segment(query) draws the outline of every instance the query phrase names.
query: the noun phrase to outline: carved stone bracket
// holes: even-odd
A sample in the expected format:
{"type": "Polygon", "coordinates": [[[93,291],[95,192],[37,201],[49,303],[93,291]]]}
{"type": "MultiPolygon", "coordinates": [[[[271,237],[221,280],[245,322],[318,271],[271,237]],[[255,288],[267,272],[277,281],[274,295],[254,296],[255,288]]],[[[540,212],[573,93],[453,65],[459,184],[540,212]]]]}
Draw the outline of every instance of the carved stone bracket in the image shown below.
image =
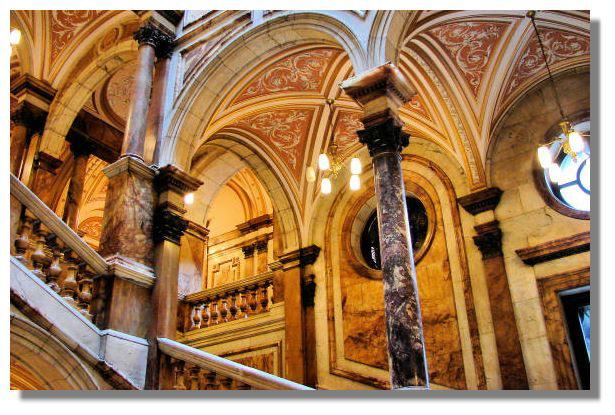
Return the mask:
{"type": "Polygon", "coordinates": [[[156,210],[154,216],[154,229],[153,234],[155,244],[164,240],[172,242],[179,245],[181,237],[182,237],[188,226],[188,221],[184,219],[178,214],[174,213],[165,206],[161,205],[156,210]]]}
{"type": "Polygon", "coordinates": [[[502,255],[502,241],[501,243],[502,233],[499,226],[499,222],[496,220],[475,227],[477,234],[473,239],[478,248],[481,252],[483,259],[487,259],[501,255],[502,255]]]}
{"type": "Polygon", "coordinates": [[[458,202],[469,214],[475,215],[490,210],[494,210],[499,203],[503,191],[496,187],[493,187],[475,192],[462,197],[458,198],[458,202]]]}

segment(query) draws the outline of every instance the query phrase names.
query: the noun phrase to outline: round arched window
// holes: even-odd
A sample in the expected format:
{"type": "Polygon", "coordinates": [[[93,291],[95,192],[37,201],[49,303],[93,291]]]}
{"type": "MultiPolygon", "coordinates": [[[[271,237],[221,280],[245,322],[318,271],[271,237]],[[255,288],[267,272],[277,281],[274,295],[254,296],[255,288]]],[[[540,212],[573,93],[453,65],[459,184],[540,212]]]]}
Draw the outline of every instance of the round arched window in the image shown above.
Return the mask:
{"type": "Polygon", "coordinates": [[[590,208],[590,121],[586,120],[572,125],[575,131],[579,133],[583,137],[584,149],[574,155],[567,154],[562,151],[555,161],[559,166],[557,173],[557,177],[553,177],[549,169],[545,169],[545,179],[549,187],[552,194],[562,203],[568,207],[575,210],[589,212],[590,208]]]}
{"type": "MultiPolygon", "coordinates": [[[[411,196],[406,196],[406,203],[408,214],[413,252],[416,254],[421,248],[425,242],[428,232],[428,218],[426,210],[424,206],[419,199],[411,196]]],[[[377,270],[381,270],[381,264],[379,238],[379,230],[376,211],[374,211],[367,221],[361,235],[361,251],[364,259],[369,267],[377,270]]]]}

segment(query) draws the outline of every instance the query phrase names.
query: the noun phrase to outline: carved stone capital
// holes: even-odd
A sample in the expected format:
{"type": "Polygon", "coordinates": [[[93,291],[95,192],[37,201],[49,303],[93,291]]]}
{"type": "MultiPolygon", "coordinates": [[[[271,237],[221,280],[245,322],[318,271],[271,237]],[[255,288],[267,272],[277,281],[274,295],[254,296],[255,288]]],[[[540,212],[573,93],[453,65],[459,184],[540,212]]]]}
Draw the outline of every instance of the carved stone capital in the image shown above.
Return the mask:
{"type": "Polygon", "coordinates": [[[270,235],[265,235],[265,236],[256,240],[254,245],[256,250],[260,253],[262,252],[266,252],[268,247],[268,242],[270,238],[270,235]]]}
{"type": "Polygon", "coordinates": [[[503,192],[498,187],[493,187],[475,192],[462,197],[458,198],[458,202],[469,214],[475,215],[490,210],[494,210],[499,203],[503,192]]]}
{"type": "Polygon", "coordinates": [[[188,221],[181,216],[175,213],[163,206],[159,206],[154,213],[154,227],[153,234],[155,244],[166,240],[172,242],[178,245],[180,244],[180,240],[188,226],[188,221]]]}
{"type": "Polygon", "coordinates": [[[138,42],[140,46],[147,44],[153,47],[158,58],[162,58],[167,57],[172,51],[174,44],[174,40],[172,36],[149,21],[144,24],[133,34],[133,38],[138,42]]]}
{"type": "Polygon", "coordinates": [[[253,244],[248,245],[244,246],[241,248],[245,259],[253,257],[255,249],[255,245],[253,244]]]}
{"type": "Polygon", "coordinates": [[[22,102],[11,112],[10,117],[11,120],[14,124],[24,126],[32,134],[36,132],[40,132],[43,130],[45,123],[47,114],[43,111],[31,105],[26,102],[22,102]]]}
{"type": "Polygon", "coordinates": [[[474,227],[477,233],[473,238],[476,245],[481,252],[483,259],[487,259],[502,255],[502,233],[497,220],[474,227]]]}
{"type": "Polygon", "coordinates": [[[156,190],[161,193],[170,190],[182,195],[182,196],[188,193],[196,191],[203,183],[201,180],[197,179],[173,165],[168,165],[158,169],[155,181],[156,190]]]}
{"type": "Polygon", "coordinates": [[[301,280],[301,295],[302,303],[304,307],[314,306],[314,300],[316,287],[315,278],[315,274],[309,274],[302,277],[301,280]]]}
{"type": "Polygon", "coordinates": [[[371,156],[373,157],[380,153],[385,152],[392,151],[400,153],[409,143],[409,134],[402,130],[403,124],[395,116],[389,116],[384,121],[377,124],[373,124],[365,129],[357,131],[361,143],[367,145],[371,156]]]}

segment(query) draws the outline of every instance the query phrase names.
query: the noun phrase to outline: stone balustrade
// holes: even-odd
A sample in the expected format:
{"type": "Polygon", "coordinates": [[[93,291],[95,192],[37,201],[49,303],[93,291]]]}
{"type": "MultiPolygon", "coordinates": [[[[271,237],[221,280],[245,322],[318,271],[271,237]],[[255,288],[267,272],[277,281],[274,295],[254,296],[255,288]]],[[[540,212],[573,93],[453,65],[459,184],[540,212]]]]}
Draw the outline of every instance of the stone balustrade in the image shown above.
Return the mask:
{"type": "Polygon", "coordinates": [[[165,362],[163,366],[168,367],[169,379],[163,383],[164,389],[181,390],[313,390],[308,387],[232,361],[185,345],[167,338],[158,338],[158,346],[163,355],[165,362]]]}
{"type": "Polygon", "coordinates": [[[14,241],[14,256],[69,304],[91,321],[98,307],[91,307],[92,300],[93,283],[96,276],[108,274],[108,266],[104,259],[86,243],[18,179],[11,173],[11,195],[21,203],[19,220],[14,241]]]}
{"type": "Polygon", "coordinates": [[[182,331],[190,331],[208,327],[232,321],[244,319],[269,311],[272,303],[273,293],[273,272],[267,272],[186,296],[183,306],[184,318],[178,318],[182,331]]]}

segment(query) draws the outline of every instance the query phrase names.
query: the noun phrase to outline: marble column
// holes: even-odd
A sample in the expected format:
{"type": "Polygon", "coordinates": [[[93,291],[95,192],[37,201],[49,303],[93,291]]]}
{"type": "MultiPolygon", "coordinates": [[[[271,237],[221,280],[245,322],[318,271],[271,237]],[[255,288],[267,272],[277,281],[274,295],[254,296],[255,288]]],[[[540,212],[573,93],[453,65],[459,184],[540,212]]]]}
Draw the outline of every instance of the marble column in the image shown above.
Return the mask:
{"type": "Polygon", "coordinates": [[[134,37],[139,44],[139,54],[134,89],[131,99],[121,156],[118,160],[104,169],[109,181],[105,205],[99,252],[117,270],[114,274],[112,284],[106,284],[111,292],[105,306],[105,326],[111,328],[141,337],[146,337],[152,323],[152,314],[151,291],[155,282],[154,261],[154,212],[158,199],[153,182],[157,171],[143,162],[147,114],[150,100],[152,77],[155,56],[159,50],[166,50],[173,37],[148,20],[135,32],[134,37]]]}
{"type": "Polygon", "coordinates": [[[244,256],[244,278],[250,277],[255,275],[254,261],[255,255],[254,256],[255,248],[255,244],[249,244],[241,248],[244,256]]]}
{"type": "Polygon", "coordinates": [[[184,195],[196,191],[202,184],[201,180],[196,179],[172,165],[168,165],[158,170],[155,182],[158,200],[154,218],[154,250],[156,279],[152,294],[152,322],[148,335],[150,342],[150,352],[148,356],[147,389],[156,389],[159,382],[159,357],[156,337],[174,339],[177,328],[178,298],[178,279],[180,255],[180,242],[181,238],[188,227],[188,221],[183,217],[186,212],[184,205],[184,195]]]}
{"type": "Polygon", "coordinates": [[[514,390],[529,388],[515,316],[502,249],[502,233],[495,215],[495,209],[499,203],[502,192],[499,188],[492,187],[466,195],[458,199],[458,203],[469,213],[474,215],[476,234],[473,239],[482,256],[492,318],[503,389],[514,390]]]}
{"type": "Polygon", "coordinates": [[[10,172],[19,178],[31,134],[40,128],[38,117],[29,109],[27,105],[22,105],[10,114],[13,127],[11,131],[10,148],[10,172]]]}
{"type": "Polygon", "coordinates": [[[154,83],[152,91],[152,99],[148,116],[146,135],[145,159],[156,165],[160,165],[164,141],[162,132],[165,112],[165,104],[169,80],[169,75],[172,47],[172,43],[169,43],[166,50],[161,50],[157,61],[155,65],[154,76],[154,83]]]}
{"type": "Polygon", "coordinates": [[[91,150],[89,146],[81,144],[77,141],[73,141],[70,146],[73,157],[73,163],[71,175],[69,182],[68,190],[63,215],[63,221],[76,232],[78,228],[78,215],[81,204],[85,181],[86,176],[87,164],[91,150]]]}
{"type": "Polygon", "coordinates": [[[367,145],[372,158],[378,221],[380,232],[380,247],[384,292],[385,314],[391,384],[392,389],[424,389],[429,387],[421,314],[406,204],[406,196],[401,166],[401,151],[409,142],[409,135],[402,131],[402,124],[397,115],[398,109],[414,95],[414,91],[397,68],[391,64],[385,64],[343,82],[342,87],[349,95],[363,106],[364,112],[363,123],[364,129],[357,132],[361,143],[367,145]]]}

